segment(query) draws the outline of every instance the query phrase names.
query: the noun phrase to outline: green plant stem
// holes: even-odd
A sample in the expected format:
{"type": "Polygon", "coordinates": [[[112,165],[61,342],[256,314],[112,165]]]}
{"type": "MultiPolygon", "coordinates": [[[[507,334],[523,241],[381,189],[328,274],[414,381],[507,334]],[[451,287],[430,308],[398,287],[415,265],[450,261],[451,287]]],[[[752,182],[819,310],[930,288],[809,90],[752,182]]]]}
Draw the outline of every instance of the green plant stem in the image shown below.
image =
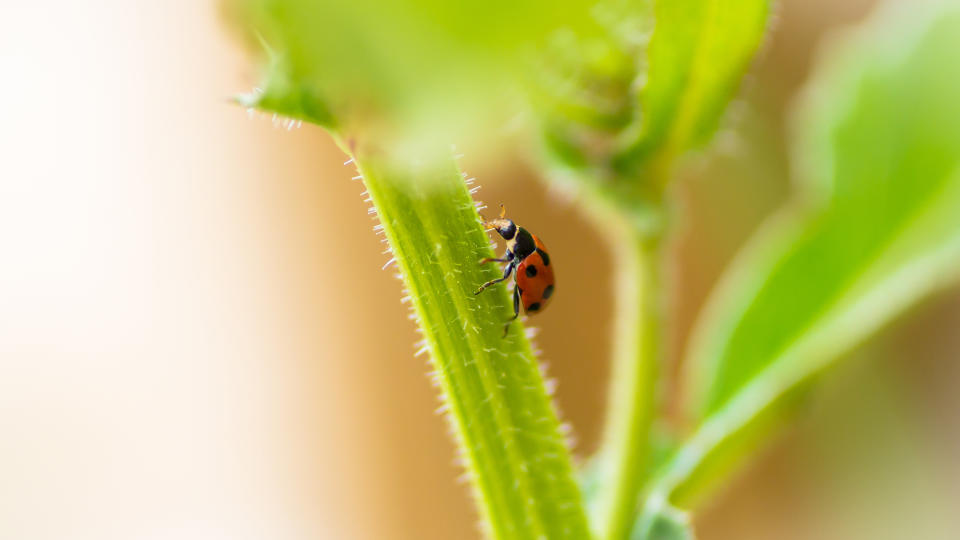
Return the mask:
{"type": "Polygon", "coordinates": [[[627,537],[634,522],[637,504],[649,466],[651,429],[657,406],[657,390],[660,367],[663,312],[661,298],[661,234],[641,230],[633,225],[622,227],[622,234],[616,236],[616,320],[613,360],[607,412],[608,416],[601,457],[606,461],[597,513],[601,537],[606,540],[621,540],[627,537]]]}
{"type": "Polygon", "coordinates": [[[507,338],[503,337],[503,324],[513,313],[505,285],[499,285],[475,296],[478,285],[500,275],[500,269],[477,263],[481,258],[493,256],[473,202],[453,159],[427,160],[428,167],[371,150],[357,150],[349,149],[372,199],[406,286],[424,341],[422,352],[429,352],[449,418],[490,537],[501,539],[582,539],[590,536],[578,486],[572,474],[571,459],[537,363],[520,322],[512,323],[507,338]]]}

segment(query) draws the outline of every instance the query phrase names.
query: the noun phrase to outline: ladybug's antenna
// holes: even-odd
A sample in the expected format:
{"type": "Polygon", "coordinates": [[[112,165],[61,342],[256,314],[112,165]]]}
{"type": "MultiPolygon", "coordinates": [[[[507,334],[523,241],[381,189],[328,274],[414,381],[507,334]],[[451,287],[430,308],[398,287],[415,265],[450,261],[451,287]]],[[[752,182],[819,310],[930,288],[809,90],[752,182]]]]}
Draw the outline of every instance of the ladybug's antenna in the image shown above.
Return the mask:
{"type": "Polygon", "coordinates": [[[488,220],[482,216],[481,217],[484,228],[488,230],[492,229],[496,229],[506,222],[505,218],[506,212],[505,205],[501,204],[499,205],[501,210],[497,219],[492,220],[488,220]]]}
{"type": "Polygon", "coordinates": [[[483,227],[487,230],[496,230],[505,240],[510,240],[515,236],[517,228],[513,221],[505,217],[506,213],[505,205],[501,204],[501,211],[498,218],[491,220],[483,219],[483,227]]]}
{"type": "Polygon", "coordinates": [[[488,220],[482,216],[481,217],[484,228],[488,230],[498,228],[508,221],[510,221],[505,219],[506,212],[505,205],[501,204],[499,205],[501,210],[497,219],[492,220],[488,220]]]}

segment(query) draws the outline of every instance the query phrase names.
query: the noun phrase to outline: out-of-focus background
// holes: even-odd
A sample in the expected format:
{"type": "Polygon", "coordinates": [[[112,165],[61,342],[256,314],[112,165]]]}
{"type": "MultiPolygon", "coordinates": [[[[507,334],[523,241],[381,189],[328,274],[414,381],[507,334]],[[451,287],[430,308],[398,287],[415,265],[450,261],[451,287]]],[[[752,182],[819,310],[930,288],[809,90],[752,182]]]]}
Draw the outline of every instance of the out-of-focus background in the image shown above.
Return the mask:
{"type": "MultiPolygon", "coordinates": [[[[0,7],[0,432],[0,539],[448,539],[477,537],[475,513],[460,474],[423,358],[413,358],[414,329],[369,218],[353,171],[325,133],[308,125],[294,131],[229,104],[226,98],[255,84],[256,74],[211,2],[133,3],[103,0],[92,2],[25,2],[0,7]]],[[[960,363],[960,290],[921,305],[864,346],[809,401],[806,416],[705,507],[696,524],[702,538],[956,538],[960,533],[960,363]]],[[[671,358],[677,358],[695,315],[723,267],[759,222],[788,197],[785,111],[805,78],[818,43],[835,28],[858,21],[870,10],[871,1],[780,1],[772,33],[713,151],[690,168],[674,190],[682,225],[674,238],[670,279],[678,313],[671,324],[671,358]]],[[[561,194],[551,193],[512,155],[496,163],[472,161],[468,151],[462,165],[483,185],[478,198],[508,205],[514,218],[543,237],[558,265],[562,290],[550,310],[530,321],[542,329],[538,343],[559,385],[558,404],[578,437],[577,456],[585,457],[596,447],[603,407],[611,307],[610,254],[599,232],[591,229],[561,194]]]]}

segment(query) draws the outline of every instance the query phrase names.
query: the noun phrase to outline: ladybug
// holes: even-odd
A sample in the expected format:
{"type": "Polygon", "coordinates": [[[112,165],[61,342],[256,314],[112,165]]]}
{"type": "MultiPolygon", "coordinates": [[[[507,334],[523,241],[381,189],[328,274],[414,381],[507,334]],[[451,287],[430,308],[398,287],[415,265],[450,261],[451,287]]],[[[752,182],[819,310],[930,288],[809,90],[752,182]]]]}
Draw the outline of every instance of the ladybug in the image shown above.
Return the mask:
{"type": "Polygon", "coordinates": [[[488,221],[484,220],[483,224],[486,230],[495,229],[506,242],[507,250],[502,258],[485,258],[479,263],[484,264],[493,262],[506,263],[503,277],[485,283],[476,290],[474,294],[478,294],[490,286],[508,279],[515,270],[515,285],[513,291],[514,316],[505,324],[504,337],[508,332],[510,324],[518,317],[520,304],[524,306],[524,312],[529,315],[542,311],[547,305],[554,291],[555,283],[553,268],[547,251],[540,239],[505,217],[506,209],[502,204],[499,218],[488,221]]]}

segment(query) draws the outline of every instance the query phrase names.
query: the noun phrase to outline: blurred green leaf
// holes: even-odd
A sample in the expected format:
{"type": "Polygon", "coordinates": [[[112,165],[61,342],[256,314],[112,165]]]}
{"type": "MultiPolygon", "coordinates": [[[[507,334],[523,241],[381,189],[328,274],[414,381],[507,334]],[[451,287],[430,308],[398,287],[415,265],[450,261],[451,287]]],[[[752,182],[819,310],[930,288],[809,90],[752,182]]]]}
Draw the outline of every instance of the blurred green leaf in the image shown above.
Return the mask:
{"type": "Polygon", "coordinates": [[[478,295],[473,294],[479,285],[502,275],[501,268],[478,264],[479,259],[494,256],[460,172],[449,158],[445,165],[417,163],[382,152],[358,150],[351,153],[367,187],[400,270],[424,339],[420,352],[430,354],[438,383],[490,536],[503,539],[580,539],[589,537],[586,516],[572,469],[570,454],[545,387],[538,364],[519,321],[512,323],[505,338],[503,325],[513,314],[507,285],[497,285],[478,295]]]}
{"type": "Polygon", "coordinates": [[[348,2],[297,0],[226,0],[227,14],[257,48],[261,39],[274,53],[284,68],[282,78],[269,73],[261,88],[263,98],[256,106],[290,116],[304,109],[304,95],[312,97],[311,107],[321,101],[342,135],[348,137],[360,131],[385,143],[388,137],[402,140],[406,145],[423,138],[423,144],[449,143],[477,133],[488,138],[498,137],[506,124],[522,109],[525,75],[533,57],[558,30],[580,34],[598,31],[589,13],[590,3],[537,0],[495,0],[481,4],[435,0],[413,0],[406,2],[385,2],[381,0],[352,0],[348,2]]]}
{"type": "Polygon", "coordinates": [[[336,131],[336,121],[330,108],[320,90],[312,86],[309,80],[304,80],[293,69],[287,56],[279,54],[261,38],[260,43],[267,58],[262,84],[251,92],[237,97],[238,104],[248,108],[276,113],[288,118],[310,122],[323,127],[332,132],[336,131]]]}
{"type": "Polygon", "coordinates": [[[560,171],[554,176],[589,188],[589,192],[644,227],[659,226],[658,209],[676,157],[693,146],[704,144],[714,132],[763,38],[769,10],[769,0],[745,0],[730,3],[717,0],[606,0],[598,3],[593,14],[604,33],[555,39],[545,59],[538,104],[547,155],[560,171]]]}
{"type": "Polygon", "coordinates": [[[614,165],[620,171],[643,171],[651,167],[655,170],[689,147],[705,143],[716,129],[726,105],[733,96],[764,35],[769,8],[769,0],[744,0],[736,2],[726,2],[719,0],[670,0],[655,2],[654,17],[656,22],[646,55],[646,73],[640,73],[641,81],[638,112],[631,126],[623,133],[614,165]]]}
{"type": "Polygon", "coordinates": [[[891,5],[849,38],[826,49],[803,106],[798,111],[797,158],[802,181],[801,206],[776,217],[732,266],[697,326],[688,364],[689,408],[700,426],[659,475],[655,489],[677,503],[689,500],[756,445],[786,400],[854,346],[929,293],[956,282],[960,274],[960,74],[960,6],[891,5]]]}
{"type": "Polygon", "coordinates": [[[640,113],[637,92],[638,81],[644,76],[646,47],[653,28],[653,0],[602,0],[596,4],[593,16],[605,32],[595,35],[579,36],[568,33],[557,34],[541,58],[540,67],[533,78],[534,103],[540,123],[545,156],[554,168],[553,181],[571,181],[577,185],[590,188],[589,193],[602,199],[625,214],[645,213],[644,219],[650,221],[649,214],[657,212],[638,208],[660,200],[658,190],[646,191],[647,185],[634,175],[621,175],[611,167],[620,137],[640,113]]]}

